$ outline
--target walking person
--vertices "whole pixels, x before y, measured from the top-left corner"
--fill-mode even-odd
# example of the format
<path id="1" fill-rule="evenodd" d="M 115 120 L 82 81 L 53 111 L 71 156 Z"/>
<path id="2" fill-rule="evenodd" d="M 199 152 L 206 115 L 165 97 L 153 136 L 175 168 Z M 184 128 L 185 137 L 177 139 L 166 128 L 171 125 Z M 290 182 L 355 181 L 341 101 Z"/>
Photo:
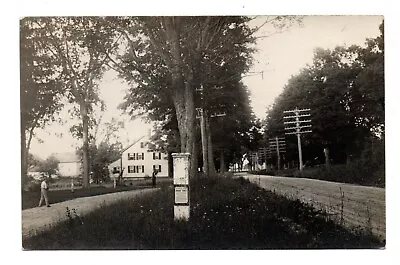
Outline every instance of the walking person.
<path id="1" fill-rule="evenodd" d="M 48 178 L 44 177 L 43 181 L 41 183 L 41 195 L 38 207 L 41 207 L 43 200 L 45 200 L 46 206 L 49 207 L 50 207 L 48 196 L 49 185 L 49 181 Z"/>
<path id="2" fill-rule="evenodd" d="M 158 172 L 158 170 L 156 169 L 154 169 L 152 175 L 152 186 L 155 187 L 156 187 L 156 176 Z"/>

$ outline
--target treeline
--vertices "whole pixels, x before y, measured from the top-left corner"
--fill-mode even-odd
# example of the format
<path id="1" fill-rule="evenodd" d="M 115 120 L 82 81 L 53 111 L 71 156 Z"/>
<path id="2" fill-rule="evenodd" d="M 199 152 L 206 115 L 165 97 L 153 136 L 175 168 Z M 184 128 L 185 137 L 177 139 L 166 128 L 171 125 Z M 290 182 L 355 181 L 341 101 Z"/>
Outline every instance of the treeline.
<path id="1" fill-rule="evenodd" d="M 349 47 L 339 46 L 331 50 L 319 48 L 315 50 L 313 63 L 302 69 L 300 73 L 289 80 L 282 93 L 268 112 L 266 119 L 266 137 L 284 135 L 284 111 L 297 108 L 311 109 L 311 115 L 312 133 L 302 135 L 303 157 L 306 167 L 321 164 L 331 165 L 346 164 L 360 178 L 359 182 L 377 183 L 381 186 L 384 182 L 384 164 L 385 119 L 384 112 L 385 108 L 384 93 L 384 22 L 380 26 L 380 35 L 372 39 L 367 39 L 364 47 L 354 45 Z M 287 144 L 284 162 L 298 161 L 297 143 L 296 138 L 287 136 L 286 140 Z M 337 174 L 348 174 L 342 171 Z"/>

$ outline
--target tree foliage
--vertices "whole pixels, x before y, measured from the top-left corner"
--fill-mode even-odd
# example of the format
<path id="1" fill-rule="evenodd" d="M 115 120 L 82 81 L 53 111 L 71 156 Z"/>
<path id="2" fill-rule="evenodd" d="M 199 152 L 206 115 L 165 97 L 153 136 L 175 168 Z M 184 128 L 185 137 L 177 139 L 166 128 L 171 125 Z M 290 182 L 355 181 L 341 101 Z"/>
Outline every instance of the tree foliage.
<path id="1" fill-rule="evenodd" d="M 250 65 L 253 39 L 250 28 L 246 24 L 249 18 L 241 17 L 142 17 L 138 18 L 119 18 L 112 21 L 126 41 L 124 52 L 115 58 L 115 67 L 131 86 L 124 103 L 120 106 L 127 112 L 132 115 L 145 113 L 150 119 L 163 121 L 176 119 L 180 138 L 180 148 L 182 152 L 193 153 L 195 140 L 195 108 L 200 105 L 212 111 L 212 107 L 221 108 L 212 103 L 214 92 L 231 81 L 240 79 L 241 73 L 247 70 Z M 202 102 L 195 94 L 195 90 L 203 87 L 205 96 Z"/>
<path id="2" fill-rule="evenodd" d="M 100 181 L 105 181 L 109 179 L 109 171 L 107 166 L 121 157 L 122 145 L 119 143 L 111 143 L 103 141 L 97 146 L 92 144 L 89 148 L 91 175 L 92 179 L 97 183 Z"/>
<path id="3" fill-rule="evenodd" d="M 62 63 L 48 51 L 43 48 L 41 44 L 46 37 L 37 31 L 36 22 L 39 20 L 35 18 L 25 18 L 20 21 L 20 100 L 21 122 L 21 138 L 22 182 L 24 182 L 28 166 L 28 155 L 32 138 L 35 134 L 35 129 L 44 127 L 45 125 L 54 120 L 54 114 L 58 112 L 63 105 L 62 103 L 64 83 L 63 82 L 63 74 L 60 68 Z"/>
<path id="4" fill-rule="evenodd" d="M 43 161 L 39 166 L 39 171 L 47 173 L 48 176 L 50 176 L 57 173 L 58 172 L 58 168 L 59 160 L 53 155 L 51 155 Z"/>
<path id="5" fill-rule="evenodd" d="M 381 35 L 374 39 L 367 40 L 366 47 L 355 46 L 345 47 L 337 47 L 333 50 L 315 49 L 313 64 L 305 68 L 297 75 L 291 78 L 269 112 L 266 119 L 266 128 L 267 134 L 276 136 L 284 134 L 283 111 L 298 108 L 311 108 L 312 133 L 308 135 L 303 135 L 304 143 L 307 147 L 304 151 L 307 159 L 318 157 L 323 161 L 323 147 L 329 147 L 334 161 L 340 163 L 361 157 L 363 151 L 373 138 L 379 137 L 381 140 L 384 135 L 384 74 L 383 25 L 381 25 Z M 289 148 L 294 146 L 294 137 L 287 137 L 289 141 Z"/>
<path id="6" fill-rule="evenodd" d="M 63 78 L 62 80 L 65 87 L 65 94 L 69 102 L 75 104 L 71 114 L 81 118 L 82 123 L 72 127 L 71 131 L 75 136 L 83 138 L 83 183 L 84 187 L 88 187 L 89 183 L 89 163 L 88 159 L 89 133 L 89 128 L 94 122 L 91 115 L 93 111 L 94 106 L 101 102 L 98 93 L 98 82 L 105 71 L 108 58 L 108 53 L 112 52 L 117 46 L 113 31 L 104 22 L 105 18 L 101 17 L 46 17 L 35 19 L 35 31 L 41 34 L 40 48 L 59 62 Z"/>

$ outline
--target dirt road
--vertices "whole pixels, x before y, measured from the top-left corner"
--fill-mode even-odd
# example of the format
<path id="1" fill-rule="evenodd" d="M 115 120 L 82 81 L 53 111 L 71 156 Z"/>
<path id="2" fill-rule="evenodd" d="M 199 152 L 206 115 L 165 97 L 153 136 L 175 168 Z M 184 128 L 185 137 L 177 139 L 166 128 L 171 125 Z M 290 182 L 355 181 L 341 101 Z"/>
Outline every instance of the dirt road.
<path id="1" fill-rule="evenodd" d="M 28 237 L 37 233 L 48 229 L 59 222 L 67 219 L 66 208 L 75 209 L 78 215 L 82 216 L 104 205 L 108 205 L 116 202 L 120 200 L 125 200 L 132 199 L 140 195 L 156 191 L 157 189 L 144 189 L 140 190 L 135 190 L 101 195 L 90 197 L 79 198 L 54 204 L 49 207 L 39 207 L 28 209 L 22 211 L 22 237 Z"/>
<path id="2" fill-rule="evenodd" d="M 385 239 L 386 222 L 385 207 L 385 188 L 380 188 L 363 186 L 302 178 L 294 178 L 253 175 L 245 173 L 237 173 L 236 176 L 242 176 L 259 185 L 264 188 L 286 196 L 299 199 L 304 202 L 312 204 L 315 208 L 326 210 L 339 223 L 342 219 L 344 225 L 349 227 L 356 226 L 367 228 L 371 228 L 373 233 L 383 239 Z"/>

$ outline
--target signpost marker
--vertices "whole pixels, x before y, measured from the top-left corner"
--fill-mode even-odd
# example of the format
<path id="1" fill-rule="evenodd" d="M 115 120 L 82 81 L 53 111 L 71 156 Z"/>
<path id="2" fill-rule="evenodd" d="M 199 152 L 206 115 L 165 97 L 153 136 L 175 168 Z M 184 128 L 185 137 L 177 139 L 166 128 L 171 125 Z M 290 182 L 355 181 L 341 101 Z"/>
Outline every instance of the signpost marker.
<path id="1" fill-rule="evenodd" d="M 172 153 L 173 162 L 173 166 L 174 178 L 173 177 L 175 198 L 174 205 L 174 220 L 188 220 L 190 215 L 190 202 L 189 179 L 190 157 L 190 153 Z"/>

